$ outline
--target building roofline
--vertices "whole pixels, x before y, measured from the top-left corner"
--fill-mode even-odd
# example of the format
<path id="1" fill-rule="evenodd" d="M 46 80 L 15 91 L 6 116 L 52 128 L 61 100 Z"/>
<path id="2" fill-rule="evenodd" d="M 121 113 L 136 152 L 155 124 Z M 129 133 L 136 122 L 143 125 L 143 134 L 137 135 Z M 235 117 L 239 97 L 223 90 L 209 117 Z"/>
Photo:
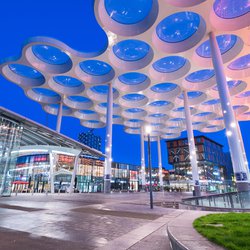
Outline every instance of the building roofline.
<path id="1" fill-rule="evenodd" d="M 202 137 L 218 145 L 222 147 L 225 147 L 223 145 L 211 139 L 206 136 L 202 135 L 198 135 L 200 136 L 194 136 L 194 138 L 197 138 Z M 182 138 L 168 140 L 164 140 L 167 142 L 171 142 L 175 141 L 189 139 L 186 137 Z"/>
<path id="2" fill-rule="evenodd" d="M 47 127 L 28 118 L 9 110 L 1 106 L 0 107 L 0 115 L 2 115 L 6 117 L 8 120 L 8 118 L 13 120 L 14 121 L 22 123 L 22 124 L 30 126 L 34 126 L 47 132 L 53 135 L 68 141 L 77 147 L 82 148 L 80 149 L 86 150 L 95 155 L 97 155 L 101 157 L 107 157 L 102 152 L 85 145 L 67 136 L 57 132 Z"/>

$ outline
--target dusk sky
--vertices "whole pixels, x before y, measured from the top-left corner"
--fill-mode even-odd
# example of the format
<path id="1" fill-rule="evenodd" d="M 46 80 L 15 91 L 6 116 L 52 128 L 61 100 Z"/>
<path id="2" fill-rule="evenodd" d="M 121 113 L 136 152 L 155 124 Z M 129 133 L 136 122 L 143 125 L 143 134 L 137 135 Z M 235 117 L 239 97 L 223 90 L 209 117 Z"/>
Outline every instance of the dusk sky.
<path id="1" fill-rule="evenodd" d="M 105 46 L 107 40 L 106 36 L 95 20 L 93 9 L 93 0 L 76 0 L 72 1 L 66 0 L 0 0 L 0 7 L 1 38 L 0 43 L 0 60 L 1 62 L 10 57 L 19 57 L 23 46 L 31 37 L 42 36 L 52 37 L 60 40 L 75 49 L 83 51 L 91 51 L 102 50 Z M 40 104 L 28 98 L 20 87 L 6 80 L 4 77 L 0 76 L 0 105 L 55 130 L 56 124 L 56 117 L 45 113 Z M 126 163 L 140 164 L 140 139 L 139 135 L 131 135 L 123 132 L 123 126 L 115 125 L 113 128 L 113 160 Z M 81 126 L 78 119 L 70 117 L 63 117 L 61 134 L 62 133 L 76 140 L 79 132 L 88 131 L 88 129 Z M 208 133 L 204 135 L 224 145 L 224 151 L 228 151 L 228 146 L 224 130 L 216 133 Z M 249 130 L 249 122 L 241 122 L 240 125 L 247 155 L 250 149 L 250 141 L 247 139 Z M 165 140 L 162 140 L 162 153 L 163 167 L 172 168 L 167 162 L 167 153 Z M 156 142 L 152 144 L 152 162 L 154 167 L 158 165 L 157 156 L 157 147 Z M 102 151 L 104 152 L 104 147 L 105 129 L 95 129 L 94 133 L 101 136 L 103 139 Z M 182 137 L 186 137 L 186 133 L 182 133 Z M 195 131 L 195 135 L 202 134 Z"/>

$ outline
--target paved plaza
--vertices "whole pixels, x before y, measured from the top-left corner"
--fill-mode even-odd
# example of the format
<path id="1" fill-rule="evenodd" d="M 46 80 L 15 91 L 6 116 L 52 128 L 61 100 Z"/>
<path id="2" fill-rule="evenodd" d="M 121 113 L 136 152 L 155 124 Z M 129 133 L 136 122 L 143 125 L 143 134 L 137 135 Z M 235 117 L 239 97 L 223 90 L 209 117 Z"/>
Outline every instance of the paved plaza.
<path id="1" fill-rule="evenodd" d="M 169 193 L 154 193 L 154 201 L 155 205 L 153 210 L 150 209 L 149 202 L 149 193 L 114 193 L 105 195 L 96 193 L 90 194 L 47 194 L 21 194 L 0 198 L 0 211 L 1 215 L 0 228 L 0 249 L 37 249 L 97 249 L 170 249 L 166 229 L 166 223 L 177 215 L 180 211 L 176 209 L 163 207 L 159 205 L 163 202 L 172 201 L 180 201 L 181 197 L 189 196 L 191 194 Z"/>

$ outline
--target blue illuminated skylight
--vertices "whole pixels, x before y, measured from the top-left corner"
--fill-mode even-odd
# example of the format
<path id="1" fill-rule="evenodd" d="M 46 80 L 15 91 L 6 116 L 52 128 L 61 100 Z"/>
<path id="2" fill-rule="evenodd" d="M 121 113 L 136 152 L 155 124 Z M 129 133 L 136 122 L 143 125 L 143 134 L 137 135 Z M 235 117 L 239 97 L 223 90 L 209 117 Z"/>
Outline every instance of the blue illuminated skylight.
<path id="1" fill-rule="evenodd" d="M 173 110 L 175 112 L 184 112 L 185 110 L 185 108 L 183 107 L 179 107 Z M 194 108 L 192 107 L 190 107 L 190 110 L 194 110 Z"/>
<path id="2" fill-rule="evenodd" d="M 224 35 L 216 36 L 216 39 L 222 55 L 229 51 L 229 50 L 233 48 L 237 41 L 237 36 L 235 35 L 226 34 Z M 196 49 L 196 53 L 200 56 L 202 57 L 209 58 L 211 57 L 211 51 L 209 39 L 203 43 Z"/>
<path id="3" fill-rule="evenodd" d="M 238 17 L 247 14 L 249 11 L 250 13 L 250 7 L 249 0 L 230 0 L 230 5 L 228 0 L 215 0 L 213 7 L 214 8 L 214 12 L 220 17 L 226 19 L 230 19 Z"/>
<path id="4" fill-rule="evenodd" d="M 223 120 L 225 118 L 221 117 L 217 117 L 217 118 L 214 119 L 216 120 Z"/>
<path id="5" fill-rule="evenodd" d="M 103 108 L 107 108 L 108 104 L 106 103 L 100 103 L 97 105 Z M 118 104 L 114 103 L 113 104 L 113 108 L 117 108 L 120 106 Z"/>
<path id="6" fill-rule="evenodd" d="M 250 68 L 250 54 L 248 54 L 246 55 L 241 57 L 237 59 L 231 63 L 229 64 L 228 68 L 234 70 L 241 70 Z"/>
<path id="7" fill-rule="evenodd" d="M 42 74 L 38 71 L 37 70 L 25 65 L 17 64 L 9 64 L 9 69 L 16 74 L 20 76 L 29 78 L 34 79 L 45 79 Z"/>
<path id="8" fill-rule="evenodd" d="M 211 78 L 214 76 L 214 70 L 206 69 L 202 70 L 201 70 L 194 72 L 190 74 L 185 78 L 187 81 L 195 83 L 209 80 Z"/>
<path id="9" fill-rule="evenodd" d="M 131 109 L 126 109 L 125 112 L 134 113 L 139 113 L 145 111 L 143 109 L 137 108 L 129 108 Z"/>
<path id="10" fill-rule="evenodd" d="M 213 105 L 221 103 L 220 102 L 220 100 L 218 99 L 213 99 L 202 103 L 202 105 Z"/>
<path id="11" fill-rule="evenodd" d="M 238 98 L 242 98 L 249 97 L 250 95 L 250 91 L 245 91 L 247 92 L 244 92 L 236 96 Z"/>
<path id="12" fill-rule="evenodd" d="M 120 59 L 124 61 L 137 61 L 143 59 L 148 53 L 150 49 L 150 47 L 146 42 L 138 40 L 128 39 L 130 40 L 124 40 L 117 43 L 117 44 L 113 46 L 113 51 L 116 56 Z"/>
<path id="13" fill-rule="evenodd" d="M 140 101 L 146 98 L 144 97 L 146 96 L 139 94 L 127 94 L 122 97 L 122 98 L 127 101 Z"/>
<path id="14" fill-rule="evenodd" d="M 184 121 L 186 119 L 182 118 L 172 118 L 168 120 L 170 121 L 177 122 Z"/>
<path id="15" fill-rule="evenodd" d="M 233 110 L 236 110 L 247 106 L 241 105 L 235 105 L 234 107 L 233 105 Z"/>
<path id="16" fill-rule="evenodd" d="M 170 73 L 178 70 L 184 66 L 186 62 L 186 59 L 182 57 L 178 56 L 169 56 L 160 59 L 153 63 L 153 65 L 152 65 L 155 70 L 162 73 Z"/>
<path id="17" fill-rule="evenodd" d="M 166 117 L 166 114 L 158 113 L 156 114 L 150 114 L 149 117 L 156 117 L 157 118 Z"/>
<path id="18" fill-rule="evenodd" d="M 130 85 L 136 85 L 141 83 L 145 81 L 148 77 L 145 75 L 141 73 L 135 72 L 129 72 L 124 74 L 123 74 L 118 77 L 119 81 L 125 84 Z"/>
<path id="19" fill-rule="evenodd" d="M 75 78 L 69 76 L 65 76 L 61 75 L 59 76 L 54 76 L 53 79 L 55 82 L 65 87 L 78 87 L 82 85 L 82 82 Z"/>
<path id="20" fill-rule="evenodd" d="M 156 32 L 159 38 L 165 42 L 171 43 L 175 43 L 183 41 L 187 39 L 193 35 L 198 29 L 200 23 L 200 19 L 199 15 L 193 12 L 179 12 L 171 15 L 165 18 L 158 24 L 156 28 Z"/>
<path id="21" fill-rule="evenodd" d="M 98 124 L 101 123 L 97 120 L 89 120 L 86 122 L 94 124 Z"/>
<path id="22" fill-rule="evenodd" d="M 35 56 L 42 61 L 48 64 L 57 65 L 62 65 L 67 63 L 71 60 L 67 54 L 59 49 L 58 48 L 47 45 L 33 45 L 32 47 L 32 51 Z"/>
<path id="23" fill-rule="evenodd" d="M 108 86 L 106 85 L 97 85 L 90 88 L 90 89 L 95 93 L 103 95 L 107 95 L 108 93 Z M 117 92 L 116 91 L 113 87 L 113 93 Z"/>
<path id="24" fill-rule="evenodd" d="M 151 87 L 151 90 L 157 93 L 164 93 L 169 92 L 173 90 L 177 87 L 177 85 L 172 83 L 159 83 L 161 84 L 157 84 Z"/>
<path id="25" fill-rule="evenodd" d="M 188 94 L 188 98 L 191 99 L 197 98 L 201 96 L 203 93 L 198 91 L 193 91 L 186 93 Z M 179 97 L 180 99 L 184 99 L 183 92 Z"/>
<path id="26" fill-rule="evenodd" d="M 39 94 L 43 96 L 52 97 L 59 97 L 59 95 L 55 92 L 51 90 L 42 88 L 32 88 L 33 91 L 37 94 Z"/>
<path id="27" fill-rule="evenodd" d="M 127 121 L 134 123 L 138 123 L 143 121 L 139 119 L 138 119 L 130 119 Z"/>
<path id="28" fill-rule="evenodd" d="M 67 98 L 71 101 L 83 103 L 91 102 L 91 100 L 85 97 L 81 96 L 70 96 Z"/>
<path id="29" fill-rule="evenodd" d="M 199 113 L 194 115 L 194 116 L 201 117 L 207 116 L 212 114 L 212 112 L 202 112 L 204 113 Z"/>
<path id="30" fill-rule="evenodd" d="M 167 101 L 155 101 L 151 103 L 148 105 L 155 107 L 160 107 L 169 105 L 171 102 Z"/>
<path id="31" fill-rule="evenodd" d="M 149 14 L 151 10 L 152 6 L 152 0 L 135 0 L 131 1 L 125 0 L 105 0 L 105 8 L 109 16 L 115 21 L 125 25 L 134 24 L 138 23 L 144 20 Z"/>
<path id="32" fill-rule="evenodd" d="M 232 81 L 228 81 L 227 84 L 229 89 L 231 89 L 238 86 L 243 82 L 239 80 L 230 80 Z M 218 91 L 218 86 L 217 85 L 212 88 L 212 89 Z"/>
<path id="33" fill-rule="evenodd" d="M 96 112 L 92 110 L 80 110 L 79 112 L 83 114 L 88 114 L 86 115 L 92 114 L 96 114 Z"/>
<path id="34" fill-rule="evenodd" d="M 112 69 L 112 67 L 108 64 L 105 62 L 104 62 L 97 60 L 85 60 L 87 61 L 80 62 L 79 65 L 82 70 L 86 73 L 90 75 L 96 76 L 100 76 L 108 74 Z"/>

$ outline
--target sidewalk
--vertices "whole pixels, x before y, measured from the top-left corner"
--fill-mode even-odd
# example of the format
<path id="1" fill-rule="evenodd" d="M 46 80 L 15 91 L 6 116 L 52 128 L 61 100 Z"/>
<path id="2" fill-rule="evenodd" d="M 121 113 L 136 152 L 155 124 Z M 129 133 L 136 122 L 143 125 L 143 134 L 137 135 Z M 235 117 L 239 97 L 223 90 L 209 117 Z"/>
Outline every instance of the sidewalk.
<path id="1" fill-rule="evenodd" d="M 101 194 L 56 194 L 52 195 L 38 194 L 18 194 L 17 196 L 0 198 L 0 249 L 7 250 L 26 250 L 33 249 L 40 250 L 93 249 L 102 249 L 113 250 L 128 249 L 132 250 L 143 249 L 158 250 L 165 249 L 170 250 L 170 245 L 167 233 L 167 224 L 173 237 L 180 234 L 184 236 L 184 229 L 190 230 L 191 220 L 195 215 L 199 216 L 203 212 L 197 211 L 188 211 L 162 207 L 154 205 L 154 209 L 150 209 L 149 202 L 149 193 L 115 193 L 107 195 Z M 154 193 L 154 203 L 159 204 L 169 201 L 179 202 L 185 194 L 171 193 Z M 193 234 L 186 236 L 192 239 L 197 236 L 193 231 Z M 188 240 L 183 238 L 178 238 L 186 244 Z"/>

